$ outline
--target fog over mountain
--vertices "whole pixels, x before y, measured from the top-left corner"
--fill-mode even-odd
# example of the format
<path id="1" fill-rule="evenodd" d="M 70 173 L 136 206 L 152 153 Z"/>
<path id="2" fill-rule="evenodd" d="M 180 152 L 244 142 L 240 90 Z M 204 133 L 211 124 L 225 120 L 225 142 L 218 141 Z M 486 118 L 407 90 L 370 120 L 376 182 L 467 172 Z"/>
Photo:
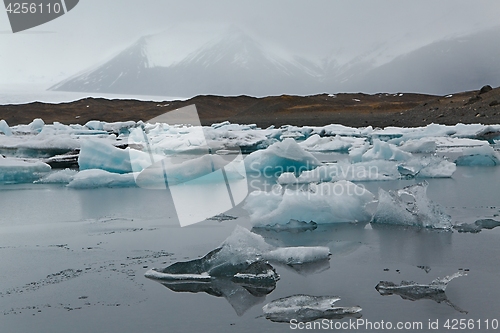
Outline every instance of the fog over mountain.
<path id="1" fill-rule="evenodd" d="M 259 96 L 289 94 L 306 95 L 327 92 L 364 92 L 368 93 L 409 91 L 436 94 L 442 94 L 475 89 L 485 84 L 500 86 L 500 44 L 496 43 L 500 38 L 500 27 L 464 36 L 447 38 L 409 50 L 397 47 L 399 43 L 375 45 L 372 49 L 349 59 L 343 57 L 340 50 L 333 50 L 327 54 L 311 56 L 297 55 L 288 50 L 272 48 L 272 43 L 266 43 L 231 24 L 210 34 L 198 34 L 194 31 L 182 34 L 178 30 L 143 37 L 108 61 L 54 85 L 51 90 L 175 96 L 189 97 L 202 94 Z"/>

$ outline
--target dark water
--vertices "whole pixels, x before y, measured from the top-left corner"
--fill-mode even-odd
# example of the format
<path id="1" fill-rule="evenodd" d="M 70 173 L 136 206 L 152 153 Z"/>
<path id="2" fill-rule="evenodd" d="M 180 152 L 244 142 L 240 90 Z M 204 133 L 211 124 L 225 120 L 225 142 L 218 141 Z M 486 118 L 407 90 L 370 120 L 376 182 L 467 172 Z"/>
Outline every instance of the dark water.
<path id="1" fill-rule="evenodd" d="M 262 306 L 276 299 L 296 294 L 341 296 L 338 306 L 361 306 L 361 319 L 373 322 L 421 322 L 424 329 L 408 331 L 427 331 L 428 322 L 439 320 L 440 330 L 448 319 L 474 319 L 476 332 L 486 330 L 485 321 L 499 320 L 500 292 L 500 228 L 482 231 L 476 234 L 364 225 L 332 225 L 301 233 L 260 231 L 268 242 L 278 246 L 305 245 L 321 245 L 330 247 L 332 255 L 328 263 L 297 271 L 291 267 L 275 266 L 280 276 L 276 289 L 266 296 L 252 294 L 225 284 L 218 286 L 223 295 L 217 297 L 204 292 L 175 292 L 156 282 L 144 278 L 143 273 L 151 267 L 163 267 L 175 262 L 201 257 L 218 246 L 239 225 L 251 228 L 246 212 L 239 207 L 227 213 L 238 219 L 223 222 L 209 221 L 183 228 L 179 227 L 170 200 L 164 192 L 133 188 L 117 189 L 74 190 L 52 185 L 13 185 L 0 188 L 0 332 L 227 332 L 285 332 L 291 330 L 289 324 L 272 322 L 262 317 Z M 429 181 L 428 196 L 443 206 L 455 224 L 470 223 L 483 218 L 499 219 L 500 209 L 498 183 L 500 168 L 459 168 L 452 179 L 434 179 Z M 428 284 L 434 279 L 460 271 L 467 271 L 467 275 L 451 281 L 446 291 L 446 298 L 452 305 L 430 299 L 408 300 L 397 295 L 383 296 L 374 288 L 382 279 L 398 283 L 404 279 Z M 376 194 L 379 186 L 385 189 L 400 188 L 416 181 L 401 181 L 361 183 Z M 477 329 L 477 319 L 482 321 L 481 330 Z M 371 331 L 360 327 L 357 331 Z"/>

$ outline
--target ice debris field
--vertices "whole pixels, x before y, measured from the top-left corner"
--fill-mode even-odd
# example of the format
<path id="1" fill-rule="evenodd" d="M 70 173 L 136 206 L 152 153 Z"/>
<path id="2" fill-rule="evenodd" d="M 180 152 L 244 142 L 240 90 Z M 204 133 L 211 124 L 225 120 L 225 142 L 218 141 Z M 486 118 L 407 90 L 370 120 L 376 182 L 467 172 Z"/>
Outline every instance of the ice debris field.
<path id="1" fill-rule="evenodd" d="M 431 228 L 448 229 L 452 227 L 451 219 L 438 204 L 426 196 L 427 178 L 452 178 L 458 167 L 495 167 L 500 165 L 499 143 L 500 137 L 500 125 L 462 124 L 451 126 L 433 124 L 416 128 L 387 127 L 383 129 L 370 127 L 354 128 L 334 124 L 321 127 L 289 126 L 262 129 L 254 125 L 242 125 L 225 122 L 209 126 L 171 125 L 163 123 L 89 121 L 83 125 L 46 124 L 39 118 L 26 125 L 9 126 L 4 120 L 0 120 L 0 183 L 4 186 L 23 183 L 58 184 L 74 189 L 108 187 L 154 187 L 157 183 L 166 184 L 162 172 L 145 172 L 169 159 L 169 166 L 161 171 L 168 174 L 169 184 L 178 184 L 202 177 L 208 182 L 218 180 L 206 176 L 222 168 L 232 159 L 242 167 L 225 168 L 225 179 L 263 178 L 273 185 L 268 188 L 252 188 L 243 205 L 255 225 L 277 225 L 284 227 L 291 220 L 319 223 L 360 222 L 412 225 Z M 418 183 L 404 188 L 373 193 L 364 188 L 364 182 L 394 180 L 398 179 L 419 179 Z M 245 157 L 240 159 L 233 157 L 239 154 Z"/>

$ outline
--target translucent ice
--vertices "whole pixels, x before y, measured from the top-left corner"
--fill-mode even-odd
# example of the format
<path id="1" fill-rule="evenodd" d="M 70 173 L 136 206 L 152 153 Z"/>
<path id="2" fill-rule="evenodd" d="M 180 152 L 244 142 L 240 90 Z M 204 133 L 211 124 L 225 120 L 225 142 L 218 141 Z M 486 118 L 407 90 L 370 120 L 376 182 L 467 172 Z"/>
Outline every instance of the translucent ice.
<path id="1" fill-rule="evenodd" d="M 339 301 L 341 297 L 335 296 L 321 296 L 299 295 L 294 295 L 275 300 L 267 304 L 263 307 L 263 311 L 267 319 L 276 322 L 289 322 L 293 319 L 299 322 L 307 322 L 319 319 L 339 319 L 349 315 L 355 315 L 363 310 L 358 306 L 350 307 L 345 307 L 335 306 L 335 303 Z"/>
<path id="2" fill-rule="evenodd" d="M 398 167 L 400 174 L 405 177 L 428 178 L 447 178 L 451 177 L 456 170 L 456 164 L 436 156 L 425 156 L 423 157 L 416 157 L 402 163 Z"/>
<path id="3" fill-rule="evenodd" d="M 315 134 L 298 144 L 303 148 L 308 151 L 325 152 L 347 152 L 356 142 L 357 146 L 358 146 L 364 142 L 364 139 L 362 138 L 342 137 L 338 135 L 333 137 L 321 137 L 317 134 Z"/>
<path id="4" fill-rule="evenodd" d="M 143 169 L 134 170 L 132 169 L 131 160 L 131 155 L 135 166 L 148 165 L 150 159 L 149 155 L 140 151 L 128 148 L 124 149 L 117 148 L 107 141 L 101 140 L 87 140 L 82 142 L 78 162 L 80 170 L 95 169 L 99 169 L 116 173 L 129 173 L 133 171 L 140 171 Z"/>
<path id="5" fill-rule="evenodd" d="M 3 135 L 11 136 L 12 134 L 12 132 L 9 126 L 6 121 L 2 119 L 1 121 L 0 119 L 0 133 L 5 134 Z"/>
<path id="6" fill-rule="evenodd" d="M 490 145 L 484 144 L 483 146 L 467 148 L 463 150 L 463 155 L 456 160 L 456 164 L 460 166 L 495 166 L 500 165 L 500 157 Z"/>
<path id="7" fill-rule="evenodd" d="M 466 275 L 466 274 L 460 271 L 452 275 L 435 279 L 429 284 L 421 284 L 411 281 L 402 281 L 401 284 L 397 284 L 387 281 L 382 281 L 376 286 L 376 290 L 382 295 L 390 295 L 395 294 L 400 296 L 404 299 L 415 301 L 421 299 L 430 299 L 440 303 L 442 302 L 449 305 L 458 311 L 467 313 L 453 304 L 447 299 L 445 292 L 447 286 L 450 281 L 458 277 Z"/>
<path id="8" fill-rule="evenodd" d="M 42 183 L 46 184 L 51 183 L 56 183 L 67 184 L 71 182 L 76 174 L 78 174 L 78 171 L 70 169 L 65 169 L 63 170 L 58 170 L 50 173 L 35 182 L 36 183 Z"/>
<path id="9" fill-rule="evenodd" d="M 284 224 L 293 219 L 303 221 L 313 221 L 317 223 L 326 223 L 345 222 L 366 221 L 370 220 L 371 215 L 366 209 L 366 205 L 374 200 L 373 194 L 362 187 L 351 182 L 343 180 L 333 183 L 310 184 L 308 190 L 295 190 L 287 189 L 283 192 L 274 191 L 270 192 L 258 191 L 252 192 L 247 198 L 244 207 L 250 213 L 250 217 L 254 224 L 261 225 L 276 223 Z"/>
<path id="10" fill-rule="evenodd" d="M 387 192 L 383 189 L 379 189 L 379 202 L 371 223 L 379 223 L 416 226 L 430 228 L 447 229 L 451 228 L 451 217 L 443 212 L 441 208 L 427 197 L 426 192 L 428 184 L 425 182 L 406 187 L 400 190 Z"/>
<path id="11" fill-rule="evenodd" d="M 259 173 L 274 174 L 278 176 L 284 172 L 293 172 L 298 175 L 301 171 L 314 169 L 322 163 L 310 153 L 303 150 L 292 138 L 286 138 L 285 140 L 276 143 L 264 150 L 257 151 L 252 153 L 245 158 L 245 164 L 247 171 Z"/>
<path id="12" fill-rule="evenodd" d="M 3 157 L 0 153 L 0 183 L 21 183 L 32 182 L 38 179 L 43 175 L 51 170 L 50 166 L 42 162 L 36 161 L 30 161 L 17 158 Z"/>
<path id="13" fill-rule="evenodd" d="M 406 142 L 399 146 L 400 149 L 407 152 L 412 153 L 432 153 L 436 151 L 437 146 L 435 141 L 423 138 L 423 139 L 414 140 L 410 140 Z"/>
<path id="14" fill-rule="evenodd" d="M 373 140 L 373 147 L 366 152 L 362 155 L 362 161 L 368 161 L 380 159 L 384 160 L 397 161 L 404 161 L 409 160 L 412 156 L 412 154 L 404 151 L 392 144 L 387 143 L 377 139 Z"/>
<path id="15" fill-rule="evenodd" d="M 237 226 L 233 233 L 216 249 L 212 251 L 202 258 L 184 262 L 177 262 L 163 269 L 152 269 L 146 272 L 146 277 L 163 280 L 208 280 L 221 277 L 230 278 L 234 281 L 252 281 L 260 283 L 273 283 L 279 278 L 271 265 L 264 265 L 263 260 L 270 260 L 282 264 L 301 264 L 328 259 L 330 254 L 328 248 L 320 247 L 277 248 L 265 242 L 264 238 L 241 227 Z"/>
<path id="16" fill-rule="evenodd" d="M 67 186 L 73 188 L 88 188 L 111 187 L 132 187 L 136 185 L 133 173 L 121 174 L 114 173 L 99 169 L 89 169 L 81 171 L 74 175 L 72 179 Z"/>

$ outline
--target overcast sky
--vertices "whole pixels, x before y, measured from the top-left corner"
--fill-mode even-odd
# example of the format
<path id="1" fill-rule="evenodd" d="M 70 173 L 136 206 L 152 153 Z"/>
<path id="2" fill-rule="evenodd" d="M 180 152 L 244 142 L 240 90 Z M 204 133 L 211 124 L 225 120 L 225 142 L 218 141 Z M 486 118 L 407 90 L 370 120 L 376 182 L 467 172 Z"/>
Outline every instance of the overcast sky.
<path id="1" fill-rule="evenodd" d="M 32 81 L 54 83 L 106 60 L 136 41 L 141 36 L 172 30 L 176 27 L 189 25 L 203 28 L 222 23 L 235 24 L 250 32 L 264 43 L 272 44 L 291 53 L 319 57 L 329 54 L 347 58 L 357 55 L 378 45 L 384 45 L 395 50 L 410 50 L 439 39 L 461 35 L 499 25 L 500 0 L 421 0 L 415 1 L 393 0 L 296 1 L 288 0 L 242 1 L 230 0 L 199 1 L 137 0 L 80 0 L 79 4 L 71 11 L 56 20 L 23 32 L 12 34 L 6 11 L 0 9 L 0 84 L 22 83 Z"/>

